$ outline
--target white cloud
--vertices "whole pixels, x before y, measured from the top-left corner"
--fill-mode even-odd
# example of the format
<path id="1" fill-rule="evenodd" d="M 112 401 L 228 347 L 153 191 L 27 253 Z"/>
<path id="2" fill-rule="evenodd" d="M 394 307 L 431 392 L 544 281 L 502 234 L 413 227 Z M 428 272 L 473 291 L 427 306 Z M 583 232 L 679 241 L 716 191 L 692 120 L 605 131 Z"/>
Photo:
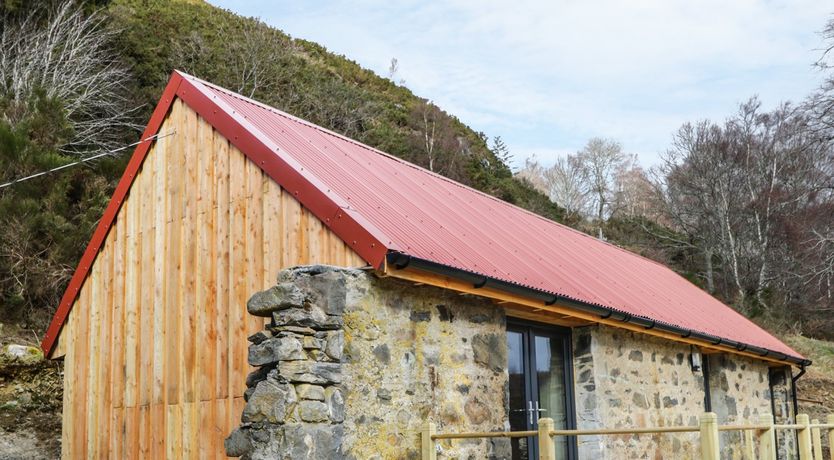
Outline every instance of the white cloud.
<path id="1" fill-rule="evenodd" d="M 724 119 L 739 101 L 758 93 L 768 106 L 784 100 L 800 98 L 816 86 L 819 76 L 810 68 L 820 45 L 817 33 L 834 7 L 820 0 L 709 0 L 699 1 L 643 0 L 631 1 L 597 0 L 522 1 L 474 0 L 385 2 L 381 1 L 293 3 L 288 2 L 217 0 L 217 4 L 246 15 L 256 15 L 295 36 L 315 41 L 384 75 L 392 57 L 398 57 L 401 77 L 407 86 L 490 136 L 502 135 L 522 162 L 526 152 L 540 151 L 539 157 L 578 150 L 589 137 L 600 135 L 620 139 L 628 151 L 635 152 L 649 165 L 668 144 L 673 130 L 687 120 L 706 118 Z"/>

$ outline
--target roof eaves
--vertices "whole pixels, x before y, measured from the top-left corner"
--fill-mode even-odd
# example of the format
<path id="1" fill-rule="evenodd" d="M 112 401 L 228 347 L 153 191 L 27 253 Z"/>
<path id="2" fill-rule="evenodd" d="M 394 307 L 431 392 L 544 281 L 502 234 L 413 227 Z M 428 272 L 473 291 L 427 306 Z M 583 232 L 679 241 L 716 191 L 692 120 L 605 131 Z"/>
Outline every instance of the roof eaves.
<path id="1" fill-rule="evenodd" d="M 443 275 L 470 283 L 477 288 L 490 287 L 497 290 L 541 301 L 545 305 L 552 305 L 558 302 L 572 308 L 599 316 L 603 319 L 613 318 L 618 321 L 639 325 L 647 330 L 655 328 L 685 338 L 690 338 L 716 346 L 721 346 L 734 349 L 740 352 L 746 352 L 801 366 L 808 366 L 813 363 L 799 354 L 792 355 L 779 351 L 741 342 L 668 323 L 640 315 L 635 315 L 610 307 L 599 304 L 586 302 L 579 299 L 518 284 L 479 273 L 412 256 L 402 252 L 389 252 L 387 258 L 388 266 L 401 270 L 410 266 L 419 270 Z"/>

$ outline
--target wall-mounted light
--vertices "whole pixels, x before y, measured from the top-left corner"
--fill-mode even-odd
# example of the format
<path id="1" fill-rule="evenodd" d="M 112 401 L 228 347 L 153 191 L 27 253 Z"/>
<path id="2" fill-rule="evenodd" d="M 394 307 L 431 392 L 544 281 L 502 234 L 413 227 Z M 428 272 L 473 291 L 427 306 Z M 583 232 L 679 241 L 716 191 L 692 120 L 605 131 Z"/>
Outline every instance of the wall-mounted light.
<path id="1" fill-rule="evenodd" d="M 693 348 L 690 355 L 690 362 L 691 368 L 693 372 L 697 372 L 701 371 L 702 367 L 702 356 L 699 350 L 695 348 Z"/>

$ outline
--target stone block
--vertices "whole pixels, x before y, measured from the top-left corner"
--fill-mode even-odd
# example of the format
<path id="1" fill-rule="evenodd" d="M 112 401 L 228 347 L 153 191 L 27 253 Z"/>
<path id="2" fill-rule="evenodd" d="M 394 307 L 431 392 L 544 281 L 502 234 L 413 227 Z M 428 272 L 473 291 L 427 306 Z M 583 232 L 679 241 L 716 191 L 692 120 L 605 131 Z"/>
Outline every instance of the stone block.
<path id="1" fill-rule="evenodd" d="M 271 326 L 270 329 L 277 335 L 282 335 L 282 333 L 291 333 L 301 335 L 313 335 L 317 332 L 313 329 L 308 327 L 294 326 L 289 326 L 286 325 L 282 326 Z"/>
<path id="2" fill-rule="evenodd" d="M 273 321 L 276 327 L 289 326 L 307 327 L 318 330 L 333 330 L 341 328 L 343 324 L 341 317 L 327 315 L 322 309 L 314 305 L 310 305 L 306 307 L 299 307 L 286 309 L 273 312 Z"/>
<path id="3" fill-rule="evenodd" d="M 345 278 L 343 274 L 336 271 L 326 271 L 326 272 L 312 276 L 301 278 L 297 278 L 296 284 L 306 291 L 310 302 L 323 310 L 326 314 L 331 315 L 340 316 L 344 313 L 347 292 L 346 287 Z"/>
<path id="4" fill-rule="evenodd" d="M 303 306 L 305 300 L 305 296 L 301 289 L 290 283 L 281 283 L 267 290 L 256 293 L 251 297 L 247 303 L 247 309 L 250 314 L 257 316 L 268 317 L 274 312 L 284 309 Z"/>
<path id="5" fill-rule="evenodd" d="M 324 387 L 316 385 L 306 384 L 301 384 L 296 386 L 296 391 L 299 399 L 312 400 L 325 401 L 325 391 Z"/>
<path id="6" fill-rule="evenodd" d="M 246 382 L 247 388 L 251 388 L 257 385 L 261 381 L 266 380 L 267 376 L 271 369 L 268 367 L 261 367 L 247 375 Z"/>
<path id="7" fill-rule="evenodd" d="M 478 425 L 488 420 L 490 415 L 490 409 L 476 397 L 470 397 L 466 402 L 464 406 L 464 412 L 472 425 Z"/>
<path id="8" fill-rule="evenodd" d="M 263 366 L 276 363 L 280 361 L 301 360 L 306 359 L 301 342 L 293 337 L 275 337 L 258 344 L 250 345 L 248 353 L 248 361 L 251 366 Z"/>
<path id="9" fill-rule="evenodd" d="M 382 344 L 375 347 L 372 352 L 377 361 L 382 365 L 386 365 L 390 364 L 390 350 L 387 344 Z"/>
<path id="10" fill-rule="evenodd" d="M 297 399 L 296 393 L 292 385 L 285 383 L 277 382 L 271 379 L 267 379 L 258 383 L 254 391 L 245 405 L 242 420 L 244 422 L 257 422 L 266 421 L 274 424 L 283 423 L 287 416 L 291 411 L 292 405 L 296 403 Z"/>
<path id="11" fill-rule="evenodd" d="M 249 431 L 237 427 L 224 441 L 224 445 L 227 456 L 234 457 L 240 457 L 249 453 L 252 447 L 248 434 L 245 432 Z"/>
<path id="12" fill-rule="evenodd" d="M 325 344 L 324 340 L 317 338 L 313 336 L 304 336 L 302 340 L 302 344 L 304 349 L 319 349 L 319 350 L 323 348 Z"/>
<path id="13" fill-rule="evenodd" d="M 503 371 L 507 362 L 507 354 L 506 339 L 498 334 L 490 333 L 485 334 L 476 334 L 472 340 L 472 346 L 475 362 L 483 365 L 497 372 Z"/>
<path id="14" fill-rule="evenodd" d="M 344 421 L 345 415 L 345 400 L 341 389 L 337 387 L 332 386 L 325 389 L 325 400 L 327 404 L 329 417 L 331 421 L 338 423 Z"/>
<path id="15" fill-rule="evenodd" d="M 288 381 L 295 383 L 328 384 L 339 384 L 342 380 L 341 365 L 336 363 L 328 363 L 304 361 L 288 361 L 279 363 L 278 370 L 279 375 Z"/>
<path id="16" fill-rule="evenodd" d="M 341 360 L 343 354 L 344 344 L 344 333 L 341 329 L 336 331 L 328 332 L 325 345 L 324 351 L 327 356 L 337 361 Z"/>
<path id="17" fill-rule="evenodd" d="M 329 419 L 327 404 L 321 401 L 309 400 L 302 400 L 299 404 L 299 416 L 303 422 L 323 422 Z"/>
<path id="18" fill-rule="evenodd" d="M 259 344 L 268 339 L 273 337 L 272 331 L 267 330 L 262 330 L 248 337 L 248 341 L 255 344 Z"/>
<path id="19" fill-rule="evenodd" d="M 327 459 L 340 460 L 345 458 L 342 446 L 344 435 L 344 428 L 340 425 L 302 423 L 300 424 L 289 424 L 284 427 L 284 435 L 286 442 L 286 450 L 281 458 L 300 460 Z"/>

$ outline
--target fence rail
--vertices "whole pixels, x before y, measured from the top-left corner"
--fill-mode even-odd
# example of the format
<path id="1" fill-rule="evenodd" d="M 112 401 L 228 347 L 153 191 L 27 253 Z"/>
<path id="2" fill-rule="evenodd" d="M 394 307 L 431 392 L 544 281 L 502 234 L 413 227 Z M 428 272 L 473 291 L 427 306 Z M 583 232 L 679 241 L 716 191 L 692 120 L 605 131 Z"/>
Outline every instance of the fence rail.
<path id="1" fill-rule="evenodd" d="M 559 430 L 555 429 L 553 420 L 549 418 L 538 419 L 538 431 L 478 432 L 437 433 L 435 423 L 425 422 L 421 431 L 422 460 L 437 460 L 437 441 L 444 440 L 482 438 L 505 438 L 538 437 L 539 460 L 556 460 L 554 436 L 597 436 L 627 434 L 652 434 L 699 433 L 701 456 L 702 460 L 720 460 L 719 432 L 732 431 L 742 431 L 744 441 L 744 458 L 748 460 L 776 460 L 775 432 L 779 430 L 796 431 L 798 442 L 797 448 L 799 460 L 824 460 L 822 437 L 825 431 L 828 442 L 828 459 L 834 460 L 834 414 L 828 416 L 825 424 L 816 419 L 810 420 L 808 414 L 797 414 L 795 424 L 774 424 L 772 415 L 761 415 L 755 424 L 727 425 L 718 425 L 717 415 L 713 413 L 703 413 L 697 426 L 621 428 L 611 429 Z"/>

